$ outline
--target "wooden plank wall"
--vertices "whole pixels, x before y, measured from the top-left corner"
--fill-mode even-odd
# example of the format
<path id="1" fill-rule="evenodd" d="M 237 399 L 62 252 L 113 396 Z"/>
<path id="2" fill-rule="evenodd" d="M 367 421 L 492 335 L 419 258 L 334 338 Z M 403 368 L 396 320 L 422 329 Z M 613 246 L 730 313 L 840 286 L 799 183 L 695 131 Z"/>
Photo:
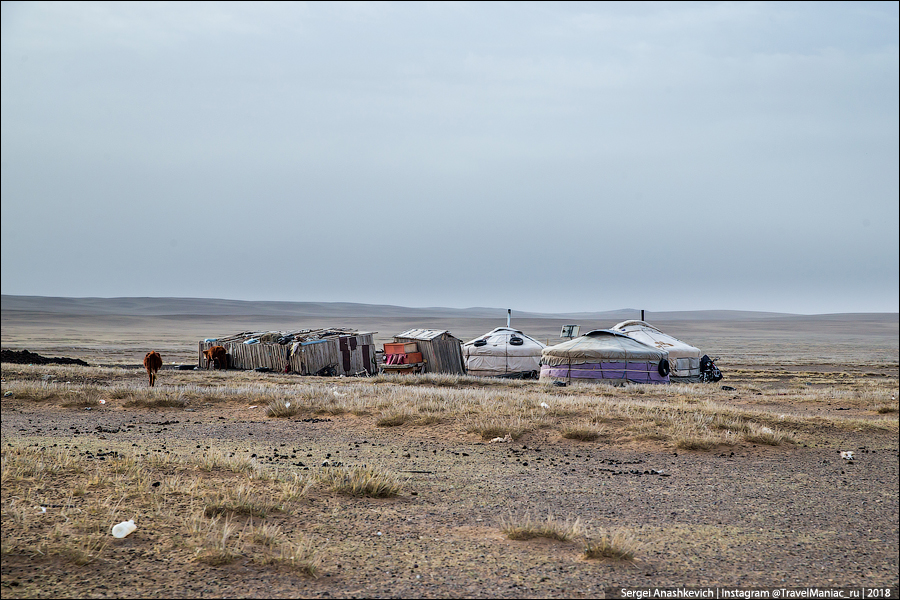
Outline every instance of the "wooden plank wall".
<path id="1" fill-rule="evenodd" d="M 227 342 L 215 344 L 200 342 L 198 364 L 201 368 L 205 366 L 203 351 L 215 345 L 223 345 L 229 355 L 229 368 L 249 370 L 261 367 L 267 367 L 276 372 L 283 372 L 289 363 L 291 371 L 304 375 L 313 375 L 326 366 L 334 366 L 338 375 L 352 375 L 364 371 L 373 374 L 377 373 L 374 339 L 372 334 L 355 335 L 358 346 L 350 352 L 350 369 L 345 371 L 340 349 L 340 338 L 330 338 L 299 346 L 294 356 L 290 356 L 291 345 L 267 344 L 244 344 L 240 342 Z M 364 359 L 363 345 L 368 345 L 368 365 Z"/>
<path id="2" fill-rule="evenodd" d="M 402 342 L 412 341 L 417 343 L 419 350 L 426 361 L 426 372 L 457 374 L 466 374 L 460 340 L 445 334 L 432 340 L 423 340 L 408 338 L 395 337 L 395 341 Z"/>

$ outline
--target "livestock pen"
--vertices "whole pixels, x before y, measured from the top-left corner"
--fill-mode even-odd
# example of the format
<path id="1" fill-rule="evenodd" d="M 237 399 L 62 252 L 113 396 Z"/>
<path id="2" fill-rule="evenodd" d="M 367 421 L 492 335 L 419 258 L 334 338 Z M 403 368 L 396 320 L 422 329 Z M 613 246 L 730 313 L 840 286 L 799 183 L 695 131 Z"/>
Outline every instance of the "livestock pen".
<path id="1" fill-rule="evenodd" d="M 203 366 L 203 351 L 215 345 L 223 345 L 228 355 L 228 364 L 230 368 L 249 370 L 266 369 L 277 372 L 291 372 L 303 375 L 371 375 L 377 372 L 374 332 L 362 332 L 346 329 L 332 328 L 328 329 L 312 329 L 283 332 L 244 332 L 216 339 L 205 339 L 199 343 L 198 365 Z"/>

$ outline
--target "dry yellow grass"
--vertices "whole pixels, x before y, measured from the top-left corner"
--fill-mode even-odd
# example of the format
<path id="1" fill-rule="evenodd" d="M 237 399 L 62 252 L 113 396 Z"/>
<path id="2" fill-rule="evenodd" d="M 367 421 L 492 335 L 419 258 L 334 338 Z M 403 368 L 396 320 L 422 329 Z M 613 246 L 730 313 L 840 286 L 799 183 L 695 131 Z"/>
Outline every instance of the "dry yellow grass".
<path id="1" fill-rule="evenodd" d="M 592 538 L 585 538 L 583 542 L 584 546 L 583 554 L 586 559 L 606 559 L 626 561 L 632 561 L 641 547 L 635 533 L 620 529 L 611 532 L 601 531 Z"/>
<path id="2" fill-rule="evenodd" d="M 212 565 L 225 564 L 245 556 L 273 564 L 286 564 L 299 572 L 313 576 L 320 559 L 310 544 L 286 539 L 278 527 L 239 519 L 263 519 L 272 512 L 285 510 L 304 497 L 313 481 L 295 473 L 265 472 L 254 465 L 215 453 L 192 459 L 171 456 L 167 458 L 120 454 L 100 465 L 88 465 L 89 459 L 64 450 L 24 447 L 13 440 L 5 438 L 2 453 L 2 514 L 4 525 L 3 554 L 24 553 L 56 556 L 74 565 L 84 565 L 101 558 L 111 541 L 108 530 L 112 524 L 132 517 L 140 529 L 150 524 L 157 535 L 161 535 L 159 550 L 186 560 L 195 560 Z M 12 523 L 19 529 L 16 536 L 8 535 Z M 188 520 L 178 515 L 195 511 Z"/>
<path id="3" fill-rule="evenodd" d="M 580 519 L 560 521 L 549 514 L 546 519 L 541 520 L 533 519 L 529 512 L 523 518 L 512 514 L 507 517 L 500 519 L 500 529 L 509 539 L 518 540 L 525 540 L 537 538 L 545 538 L 564 542 L 573 540 L 582 534 Z"/>

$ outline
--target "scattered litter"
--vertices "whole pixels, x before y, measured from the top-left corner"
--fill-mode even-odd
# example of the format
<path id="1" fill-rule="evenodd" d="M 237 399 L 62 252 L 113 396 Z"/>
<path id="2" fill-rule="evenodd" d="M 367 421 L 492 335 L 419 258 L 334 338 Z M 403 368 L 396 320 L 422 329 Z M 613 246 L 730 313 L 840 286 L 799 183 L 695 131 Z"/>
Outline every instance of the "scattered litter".
<path id="1" fill-rule="evenodd" d="M 260 343 L 260 340 L 255 338 L 251 338 L 243 342 L 243 344 L 249 345 L 258 344 Z"/>
<path id="2" fill-rule="evenodd" d="M 99 402 L 101 404 L 106 404 L 106 400 L 104 399 L 100 399 Z"/>
<path id="3" fill-rule="evenodd" d="M 562 381 L 553 381 L 553 383 L 552 385 L 556 387 L 566 387 L 567 385 L 567 383 Z"/>
<path id="4" fill-rule="evenodd" d="M 542 408 L 549 409 L 550 407 L 547 403 L 543 402 L 540 405 Z"/>
<path id="5" fill-rule="evenodd" d="M 92 407 L 87 407 L 83 410 L 89 411 L 92 410 Z"/>
<path id="6" fill-rule="evenodd" d="M 376 532 L 377 537 L 378 536 L 382 536 L 382 532 L 378 531 L 380 532 Z"/>
<path id="7" fill-rule="evenodd" d="M 291 404 L 290 402 L 285 402 L 285 408 L 290 408 Z"/>
<path id="8" fill-rule="evenodd" d="M 8 391 L 3 394 L 4 397 L 10 397 L 14 394 L 13 393 L 12 391 Z"/>
<path id="9" fill-rule="evenodd" d="M 849 461 L 853 461 L 854 459 L 854 452 L 852 451 L 842 451 L 841 453 L 841 457 L 846 460 Z"/>
<path id="10" fill-rule="evenodd" d="M 42 506 L 38 507 L 35 508 L 39 508 L 42 514 L 46 513 L 47 512 L 47 508 Z"/>
<path id="11" fill-rule="evenodd" d="M 720 387 L 722 388 L 721 389 L 725 391 L 734 391 L 737 389 L 731 386 L 724 385 Z"/>
<path id="12" fill-rule="evenodd" d="M 512 441 L 511 436 L 508 432 L 505 437 L 497 437 L 490 440 L 490 443 L 508 443 Z"/>
<path id="13" fill-rule="evenodd" d="M 112 535 L 117 538 L 123 538 L 127 536 L 134 531 L 135 531 L 136 527 L 133 520 L 130 520 L 119 523 L 112 528 Z"/>
<path id="14" fill-rule="evenodd" d="M 251 409 L 256 408 L 259 406 L 257 405 L 252 405 L 248 407 Z"/>

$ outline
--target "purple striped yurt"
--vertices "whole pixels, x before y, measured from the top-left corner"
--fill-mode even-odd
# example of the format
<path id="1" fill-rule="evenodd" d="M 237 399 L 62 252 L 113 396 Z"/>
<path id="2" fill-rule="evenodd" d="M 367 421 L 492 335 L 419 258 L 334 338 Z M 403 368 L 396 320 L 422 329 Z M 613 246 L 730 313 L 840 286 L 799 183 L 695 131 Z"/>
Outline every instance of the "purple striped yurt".
<path id="1" fill-rule="evenodd" d="M 619 332 L 608 330 L 594 330 L 582 336 L 544 349 L 542 353 L 540 379 L 563 381 L 579 380 L 586 381 L 616 381 L 640 383 L 669 383 L 669 366 L 667 352 L 643 344 Z"/>

